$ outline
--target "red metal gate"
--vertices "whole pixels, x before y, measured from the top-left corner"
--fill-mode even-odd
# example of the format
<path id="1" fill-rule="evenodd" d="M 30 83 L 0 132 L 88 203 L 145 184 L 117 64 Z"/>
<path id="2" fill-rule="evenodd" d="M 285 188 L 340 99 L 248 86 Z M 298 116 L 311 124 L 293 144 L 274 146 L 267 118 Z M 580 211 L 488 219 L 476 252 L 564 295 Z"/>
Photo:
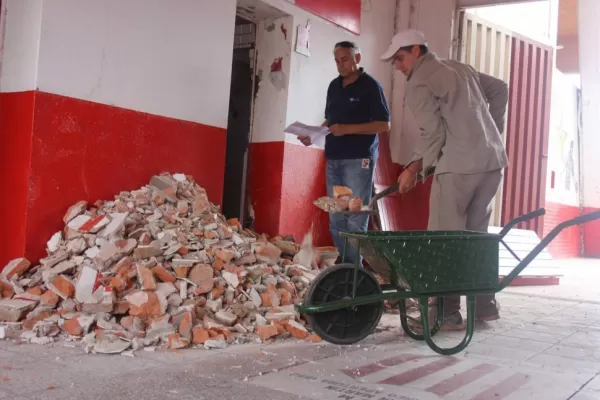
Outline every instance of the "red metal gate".
<path id="1" fill-rule="evenodd" d="M 509 106 L 507 122 L 507 136 L 506 145 L 510 166 L 505 170 L 504 191 L 502 206 L 502 220 L 504 224 L 518 216 L 544 206 L 545 202 L 548 141 L 550 129 L 550 102 L 553 64 L 553 48 L 513 33 L 512 38 Z M 543 232 L 543 218 L 525 222 L 522 228 L 536 231 L 541 236 Z"/>

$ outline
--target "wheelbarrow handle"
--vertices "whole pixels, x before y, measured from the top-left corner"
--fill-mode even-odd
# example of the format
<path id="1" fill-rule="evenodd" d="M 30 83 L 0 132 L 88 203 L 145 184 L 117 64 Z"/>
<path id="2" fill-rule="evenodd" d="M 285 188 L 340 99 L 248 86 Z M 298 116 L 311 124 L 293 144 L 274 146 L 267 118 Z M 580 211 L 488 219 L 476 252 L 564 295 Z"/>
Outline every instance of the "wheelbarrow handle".
<path id="1" fill-rule="evenodd" d="M 600 220 L 600 211 L 595 211 L 563 222 L 559 224 L 546 235 L 534 248 L 502 281 L 499 286 L 501 290 L 510 284 L 515 277 L 519 275 L 528 264 L 535 259 L 540 252 L 557 236 L 565 229 L 572 226 L 584 224 L 596 220 Z"/>
<path id="2" fill-rule="evenodd" d="M 379 193 L 373 196 L 369 204 L 369 208 L 372 208 L 372 205 L 382 198 L 387 196 L 393 193 L 398 192 L 399 188 L 399 185 L 400 184 L 396 183 Z"/>
<path id="3" fill-rule="evenodd" d="M 499 233 L 500 236 L 503 237 L 515 226 L 518 224 L 544 215 L 546 211 L 543 207 L 538 210 L 528 213 L 509 221 Z"/>

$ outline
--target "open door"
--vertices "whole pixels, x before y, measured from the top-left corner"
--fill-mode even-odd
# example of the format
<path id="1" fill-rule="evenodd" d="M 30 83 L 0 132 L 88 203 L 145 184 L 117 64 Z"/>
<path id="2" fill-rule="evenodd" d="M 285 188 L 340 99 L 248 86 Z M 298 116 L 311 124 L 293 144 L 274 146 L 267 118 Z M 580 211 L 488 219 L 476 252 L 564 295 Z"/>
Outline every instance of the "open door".
<path id="1" fill-rule="evenodd" d="M 512 32 L 504 28 L 500 27 L 462 10 L 459 15 L 457 41 L 454 51 L 454 59 L 473 66 L 478 71 L 490 75 L 502 80 L 508 84 L 510 84 Z M 502 222 L 503 185 L 501 185 L 492 203 L 492 216 L 490 222 L 491 226 L 501 226 Z M 506 147 L 508 123 L 501 135 Z"/>
<path id="2" fill-rule="evenodd" d="M 222 212 L 228 218 L 238 218 L 243 221 L 244 198 L 247 169 L 247 159 L 251 126 L 254 83 L 253 85 L 254 76 L 256 25 L 252 22 L 238 16 L 236 22 L 233 49 L 232 73 L 227 134 L 226 160 L 224 182 Z"/>
<path id="3" fill-rule="evenodd" d="M 457 38 L 454 56 L 458 60 L 471 65 L 477 70 L 498 78 L 509 84 L 509 99 L 506 128 L 502 135 L 508 154 L 509 166 L 505 171 L 503 183 L 493 202 L 493 211 L 491 225 L 501 226 L 516 217 L 544 206 L 545 202 L 547 154 L 550 128 L 550 109 L 551 81 L 554 53 L 551 47 L 520 35 L 464 11 L 460 11 Z M 543 232 L 543 218 L 538 218 L 525 223 L 522 228 L 533 230 L 541 236 Z"/>

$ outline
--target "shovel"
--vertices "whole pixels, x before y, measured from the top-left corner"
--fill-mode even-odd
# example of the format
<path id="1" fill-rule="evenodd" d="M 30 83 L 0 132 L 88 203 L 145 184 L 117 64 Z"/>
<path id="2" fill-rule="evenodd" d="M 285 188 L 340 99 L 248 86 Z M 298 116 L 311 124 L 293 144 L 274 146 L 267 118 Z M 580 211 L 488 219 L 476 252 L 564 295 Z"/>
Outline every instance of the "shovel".
<path id="1" fill-rule="evenodd" d="M 335 212 L 331 214 L 341 214 L 346 215 L 350 214 L 357 215 L 364 214 L 373 215 L 377 214 L 377 210 L 373 210 L 373 206 L 380 199 L 398 191 L 399 187 L 399 183 L 395 183 L 395 184 L 381 192 L 372 197 L 372 198 L 368 205 L 359 211 L 354 212 L 352 211 L 345 211 Z"/>

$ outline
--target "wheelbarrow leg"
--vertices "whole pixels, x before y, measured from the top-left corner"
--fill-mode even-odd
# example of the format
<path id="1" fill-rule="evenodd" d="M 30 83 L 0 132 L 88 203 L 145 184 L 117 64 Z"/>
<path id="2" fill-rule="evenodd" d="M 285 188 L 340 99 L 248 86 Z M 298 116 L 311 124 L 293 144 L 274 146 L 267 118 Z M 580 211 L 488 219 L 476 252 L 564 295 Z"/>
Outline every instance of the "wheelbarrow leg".
<path id="1" fill-rule="evenodd" d="M 406 299 L 400 299 L 399 302 L 401 325 L 404 331 L 410 338 L 421 341 L 426 340 L 425 335 L 416 332 L 409 326 L 408 321 L 407 314 Z M 444 319 L 443 309 L 444 305 L 443 298 L 438 299 L 435 324 L 428 336 L 433 337 L 439 330 Z M 427 325 L 423 325 L 423 332 L 429 329 L 429 321 L 428 316 L 429 309 L 428 298 L 426 302 L 427 308 L 427 312 L 423 313 L 423 308 L 421 308 L 421 320 L 425 314 L 427 321 Z"/>
<path id="2" fill-rule="evenodd" d="M 429 333 L 429 323 L 428 319 L 423 319 L 424 332 L 425 340 L 431 349 L 442 355 L 452 355 L 461 352 L 467 347 L 471 340 L 474 332 L 475 312 L 475 296 L 467 296 L 467 330 L 464 338 L 458 345 L 452 348 L 442 348 L 438 346 L 433 342 L 432 337 Z M 428 305 L 426 296 L 420 299 L 421 314 L 426 313 Z"/>

